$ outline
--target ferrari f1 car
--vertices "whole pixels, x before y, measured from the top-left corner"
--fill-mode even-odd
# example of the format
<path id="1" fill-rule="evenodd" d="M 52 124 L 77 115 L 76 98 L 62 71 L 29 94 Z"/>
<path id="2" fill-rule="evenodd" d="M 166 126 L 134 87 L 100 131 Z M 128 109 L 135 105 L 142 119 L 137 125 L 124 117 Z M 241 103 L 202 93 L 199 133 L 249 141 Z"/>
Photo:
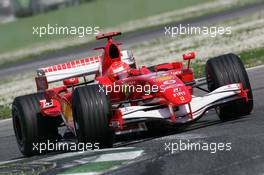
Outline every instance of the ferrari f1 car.
<path id="1" fill-rule="evenodd" d="M 27 156 L 38 154 L 33 148 L 33 143 L 59 139 L 61 137 L 58 131 L 58 127 L 67 125 L 68 131 L 81 143 L 97 143 L 103 148 L 112 146 L 116 135 L 142 131 L 148 129 L 148 123 L 154 122 L 163 122 L 171 124 L 183 124 L 192 123 L 200 118 L 210 109 L 215 109 L 221 120 L 225 121 L 250 114 L 253 108 L 253 96 L 247 73 L 239 57 L 234 54 L 225 54 L 208 60 L 205 66 L 206 77 L 201 79 L 194 79 L 194 73 L 190 65 L 190 61 L 195 58 L 195 52 L 186 53 L 182 56 L 186 63 L 177 61 L 146 67 L 138 67 L 131 51 L 125 50 L 120 50 L 119 43 L 114 42 L 113 37 L 121 34 L 119 31 L 97 35 L 97 39 L 107 39 L 106 46 L 95 49 L 103 49 L 102 55 L 64 63 L 38 69 L 36 79 L 37 93 L 18 97 L 15 98 L 12 107 L 13 126 L 19 147 L 22 153 Z M 202 96 L 197 96 L 193 94 L 194 87 L 208 92 Z M 202 86 L 207 84 L 208 90 Z M 92 80 L 87 79 L 92 76 Z"/>

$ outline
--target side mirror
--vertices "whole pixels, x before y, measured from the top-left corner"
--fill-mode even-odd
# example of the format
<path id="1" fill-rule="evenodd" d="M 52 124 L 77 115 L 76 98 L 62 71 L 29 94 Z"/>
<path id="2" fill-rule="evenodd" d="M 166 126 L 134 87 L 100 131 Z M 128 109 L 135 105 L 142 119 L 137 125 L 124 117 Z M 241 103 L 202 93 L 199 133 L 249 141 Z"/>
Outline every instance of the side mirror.
<path id="1" fill-rule="evenodd" d="M 195 52 L 188 52 L 190 53 L 183 54 L 183 60 L 187 60 L 194 59 L 196 56 Z"/>
<path id="2" fill-rule="evenodd" d="M 188 60 L 188 65 L 187 67 L 189 70 L 190 66 L 190 60 L 195 58 L 196 56 L 195 52 L 188 52 L 190 53 L 183 54 L 183 60 Z"/>

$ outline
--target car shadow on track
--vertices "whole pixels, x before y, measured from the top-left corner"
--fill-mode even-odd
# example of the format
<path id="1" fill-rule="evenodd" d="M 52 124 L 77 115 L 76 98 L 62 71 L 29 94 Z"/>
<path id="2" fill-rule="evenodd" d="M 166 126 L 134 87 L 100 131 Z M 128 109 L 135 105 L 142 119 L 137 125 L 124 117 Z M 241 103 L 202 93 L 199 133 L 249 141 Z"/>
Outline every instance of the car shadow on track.
<path id="1" fill-rule="evenodd" d="M 131 146 L 134 144 L 140 143 L 168 136 L 180 134 L 190 131 L 195 130 L 197 130 L 208 127 L 215 126 L 230 125 L 242 122 L 246 122 L 252 118 L 248 117 L 243 117 L 238 119 L 232 120 L 226 122 L 222 122 L 219 120 L 213 118 L 213 119 L 207 117 L 207 118 L 199 120 L 192 124 L 177 126 L 169 126 L 163 125 L 156 126 L 152 128 L 148 131 L 141 132 L 119 136 L 116 137 L 116 143 L 114 144 L 114 148 L 122 147 Z M 37 160 L 41 158 L 49 157 L 54 155 L 71 152 L 76 152 L 74 151 L 50 151 L 52 152 L 47 152 L 43 154 L 32 157 L 31 156 L 32 161 Z M 67 140 L 66 142 L 76 142 L 76 140 L 70 140 L 72 141 Z M 22 156 L 21 157 L 17 157 L 16 159 L 27 158 Z M 61 141 L 64 142 L 66 141 Z"/>
<path id="2" fill-rule="evenodd" d="M 219 125 L 217 126 L 232 124 L 244 122 L 246 122 L 251 119 L 245 116 L 238 119 L 231 120 L 229 121 L 223 122 L 219 120 L 205 120 L 197 121 L 193 124 L 174 127 L 171 127 L 161 126 L 153 128 L 149 131 L 147 131 L 140 133 L 129 134 L 122 136 L 117 137 L 116 139 L 116 143 L 113 147 L 120 147 L 129 146 L 134 144 L 143 142 L 155 139 L 172 135 L 184 133 L 189 131 L 196 130 L 212 126 L 214 126 Z"/>

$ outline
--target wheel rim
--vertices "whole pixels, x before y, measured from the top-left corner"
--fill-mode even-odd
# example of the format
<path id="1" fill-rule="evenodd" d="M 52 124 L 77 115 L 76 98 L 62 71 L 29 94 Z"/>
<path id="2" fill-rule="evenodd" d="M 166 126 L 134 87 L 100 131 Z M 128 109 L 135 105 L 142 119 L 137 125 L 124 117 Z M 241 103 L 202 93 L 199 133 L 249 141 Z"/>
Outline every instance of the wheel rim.
<path id="1" fill-rule="evenodd" d="M 218 116 L 220 116 L 220 107 L 218 105 L 216 108 L 215 106 L 215 110 Z"/>

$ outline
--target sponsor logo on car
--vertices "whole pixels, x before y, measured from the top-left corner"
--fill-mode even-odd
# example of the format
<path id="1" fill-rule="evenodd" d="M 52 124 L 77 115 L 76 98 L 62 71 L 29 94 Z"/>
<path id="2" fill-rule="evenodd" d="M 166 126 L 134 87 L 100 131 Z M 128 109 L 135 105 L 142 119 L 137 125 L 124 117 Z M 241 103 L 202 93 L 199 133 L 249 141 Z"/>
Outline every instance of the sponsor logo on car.
<path id="1" fill-rule="evenodd" d="M 183 96 L 187 94 L 183 91 L 181 92 L 175 92 L 175 90 L 173 95 L 174 97 Z"/>
<path id="2" fill-rule="evenodd" d="M 160 76 L 162 77 L 158 77 L 157 76 L 156 81 L 160 82 L 173 79 L 175 77 L 171 76 Z"/>

